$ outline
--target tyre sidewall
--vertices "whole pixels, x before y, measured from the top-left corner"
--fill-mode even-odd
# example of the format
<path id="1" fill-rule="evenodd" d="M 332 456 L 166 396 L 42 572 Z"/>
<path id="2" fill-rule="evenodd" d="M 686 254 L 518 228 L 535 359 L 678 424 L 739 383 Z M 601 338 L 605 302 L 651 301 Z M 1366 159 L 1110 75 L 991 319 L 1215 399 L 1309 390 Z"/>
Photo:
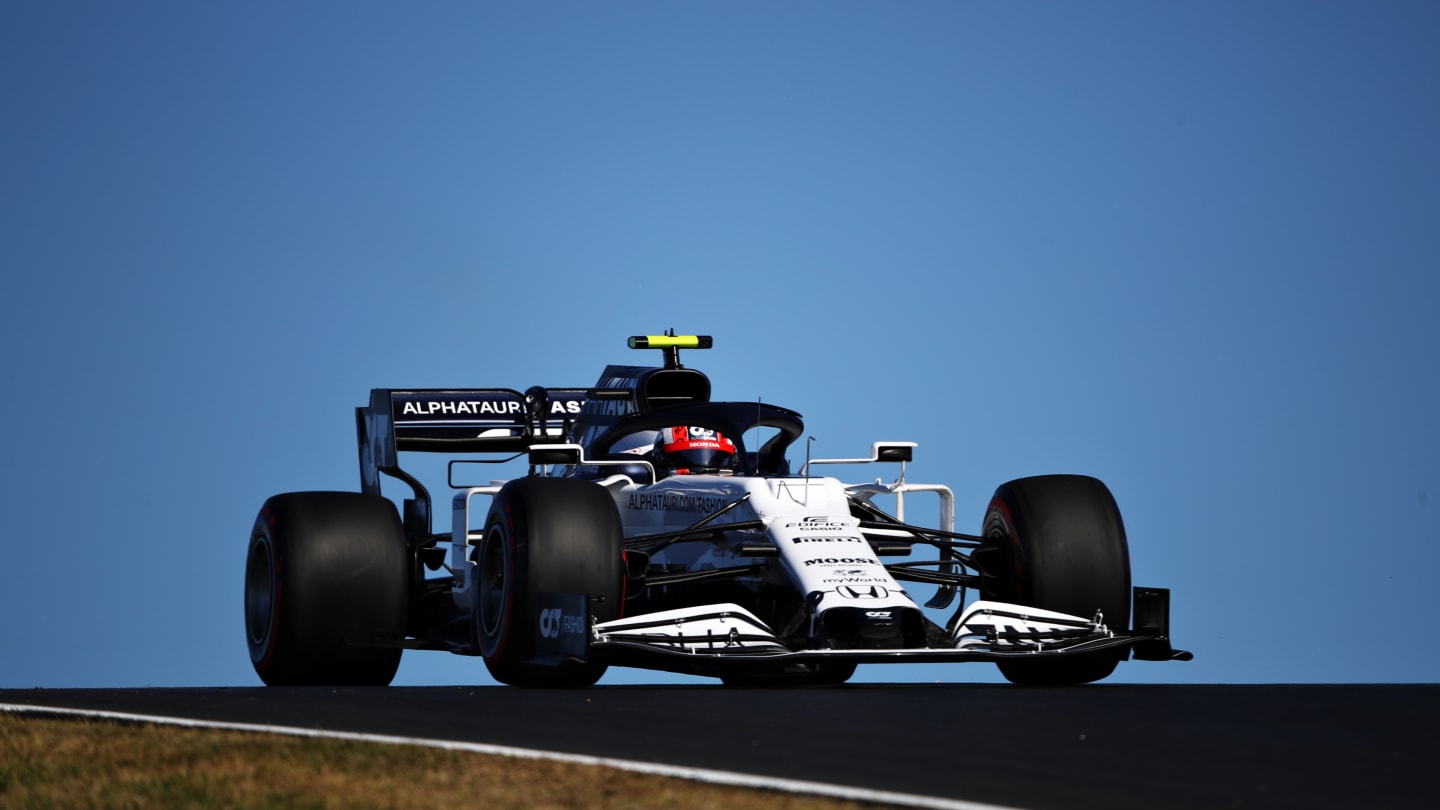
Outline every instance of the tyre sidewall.
<path id="1" fill-rule="evenodd" d="M 247 639 L 252 664 L 262 679 L 268 683 L 270 678 L 278 675 L 274 653 L 279 645 L 279 618 L 284 591 L 280 582 L 280 564 L 278 552 L 271 537 L 273 520 L 268 502 L 259 514 L 252 530 L 247 557 L 246 580 L 246 621 Z"/>
<path id="2" fill-rule="evenodd" d="M 477 579 L 473 611 L 476 647 L 486 660 L 507 660 L 525 656 L 527 652 L 519 648 L 525 640 L 523 631 L 516 626 L 516 602 L 523 608 L 529 591 L 528 585 L 517 578 L 517 571 L 525 571 L 528 567 L 518 559 L 517 537 L 524 538 L 526 529 L 522 510 L 517 510 L 507 499 L 503 504 L 498 497 L 488 517 L 481 548 L 477 551 Z M 486 566 L 495 566 L 503 578 L 502 584 L 493 581 L 494 571 Z"/>

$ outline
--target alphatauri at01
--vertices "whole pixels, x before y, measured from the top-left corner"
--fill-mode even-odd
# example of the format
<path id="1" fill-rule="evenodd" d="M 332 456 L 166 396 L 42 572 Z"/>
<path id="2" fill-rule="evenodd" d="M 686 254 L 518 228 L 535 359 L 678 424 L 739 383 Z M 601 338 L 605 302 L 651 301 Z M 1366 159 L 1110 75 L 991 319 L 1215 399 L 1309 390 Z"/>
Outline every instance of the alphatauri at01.
<path id="1" fill-rule="evenodd" d="M 793 470 L 787 453 L 804 432 L 798 412 L 759 402 L 713 402 L 707 376 L 680 364 L 679 350 L 711 348 L 710 337 L 668 335 L 630 338 L 629 347 L 663 351 L 659 367 L 610 365 L 590 388 L 375 390 L 356 414 L 362 491 L 281 493 L 265 501 L 251 532 L 245 578 L 245 617 L 254 670 L 266 684 L 389 684 L 404 650 L 436 650 L 482 658 L 494 679 L 519 686 L 585 686 L 614 665 L 718 677 L 728 684 L 841 683 L 862 663 L 993 661 L 1008 680 L 1022 684 L 1082 684 L 1108 677 L 1120 661 L 1189 659 L 1168 641 L 1169 591 L 1132 586 L 1126 534 L 1116 502 L 1100 480 L 1076 475 L 1044 475 L 1001 484 L 985 510 L 978 535 L 955 532 L 953 495 L 944 485 L 911 483 L 904 476 L 914 443 L 875 442 L 867 458 L 811 459 Z M 405 451 L 457 454 L 447 467 L 452 496 L 450 531 L 435 533 L 431 493 L 398 463 Z M 848 484 L 817 471 L 833 463 L 896 465 L 894 482 Z M 454 482 L 477 464 L 526 457 L 528 475 L 474 486 Z M 905 518 L 905 495 L 922 492 L 939 496 L 938 528 L 914 525 Z M 399 511 L 381 492 L 382 476 L 410 489 Z M 923 605 L 907 588 L 930 594 Z"/>

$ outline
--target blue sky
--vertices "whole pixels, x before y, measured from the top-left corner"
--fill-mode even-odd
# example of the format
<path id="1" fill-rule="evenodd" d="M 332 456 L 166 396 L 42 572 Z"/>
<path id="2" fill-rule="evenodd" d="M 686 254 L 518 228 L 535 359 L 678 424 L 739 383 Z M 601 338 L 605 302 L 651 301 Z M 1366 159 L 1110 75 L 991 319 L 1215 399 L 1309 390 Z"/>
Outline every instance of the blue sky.
<path id="1" fill-rule="evenodd" d="M 1021 475 L 1080 471 L 1107 481 L 1127 518 L 1136 583 L 1173 588 L 1172 631 L 1194 663 L 1124 665 L 1117 682 L 1435 682 L 1433 571 L 1440 569 L 1440 103 L 1440 12 L 1433 3 L 599 3 L 255 4 L 13 2 L 0 6 L 0 350 L 8 537 L 0 546 L 0 607 L 9 620 L 0 687 L 252 685 L 240 603 L 246 538 L 257 507 L 275 491 L 358 488 L 352 412 L 372 387 L 590 385 L 606 362 L 632 362 L 624 337 L 668 329 L 715 335 L 716 349 L 687 360 L 712 376 L 717 399 L 763 399 L 802 411 L 819 456 L 859 456 L 876 438 L 921 442 L 909 476 L 954 488 L 960 528 L 976 529 L 993 488 Z M 397 684 L 489 683 L 481 662 L 434 652 L 407 654 Z M 862 667 L 860 680 L 998 680 L 992 666 Z M 606 682 L 664 682 L 671 676 L 617 671 Z"/>

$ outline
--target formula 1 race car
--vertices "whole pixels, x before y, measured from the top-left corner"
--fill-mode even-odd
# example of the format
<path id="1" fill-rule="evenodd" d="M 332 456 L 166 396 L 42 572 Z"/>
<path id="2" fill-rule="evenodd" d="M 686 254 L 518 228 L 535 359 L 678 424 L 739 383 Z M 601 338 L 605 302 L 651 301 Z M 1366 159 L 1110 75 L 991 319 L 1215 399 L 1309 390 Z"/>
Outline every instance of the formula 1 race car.
<path id="1" fill-rule="evenodd" d="M 978 536 L 954 531 L 954 498 L 948 487 L 905 480 L 914 442 L 874 442 L 868 458 L 810 459 L 793 471 L 787 452 L 804 433 L 799 413 L 762 402 L 711 402 L 709 378 L 680 364 L 679 350 L 711 348 L 712 338 L 670 334 L 629 339 L 630 348 L 663 351 L 662 367 L 609 366 L 591 388 L 376 390 L 356 413 L 362 492 L 296 492 L 269 497 L 252 528 L 245 577 L 245 617 L 252 663 L 265 684 L 389 684 L 406 648 L 479 656 L 500 683 L 525 686 L 586 686 L 614 665 L 720 677 L 727 684 L 829 684 L 847 681 L 859 663 L 990 661 L 1015 684 L 1080 684 L 1106 678 L 1122 660 L 1189 660 L 1169 645 L 1169 590 L 1131 586 L 1127 540 L 1115 499 L 1100 480 L 1076 475 L 1048 475 L 1005 482 L 990 501 Z M 464 454 L 448 462 L 447 482 L 454 491 L 450 532 L 432 531 L 432 498 L 423 484 L 399 466 L 400 451 Z M 815 473 L 823 464 L 898 464 L 895 481 L 849 484 Z M 530 474 L 482 486 L 455 482 L 475 465 L 524 458 Z M 906 522 L 905 494 L 936 493 L 941 504 L 937 529 Z M 411 489 L 400 511 L 381 492 L 382 473 Z M 882 496 L 895 498 L 893 514 L 872 502 Z M 931 594 L 922 606 L 906 587 Z M 928 616 L 953 608 L 947 620 Z"/>

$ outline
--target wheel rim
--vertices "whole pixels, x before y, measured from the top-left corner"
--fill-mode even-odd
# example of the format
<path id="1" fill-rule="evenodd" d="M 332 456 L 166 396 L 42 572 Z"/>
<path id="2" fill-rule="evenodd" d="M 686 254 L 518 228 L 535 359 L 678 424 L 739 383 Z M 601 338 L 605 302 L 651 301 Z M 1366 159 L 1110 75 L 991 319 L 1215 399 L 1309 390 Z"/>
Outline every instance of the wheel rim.
<path id="1" fill-rule="evenodd" d="M 247 561 L 245 594 L 246 602 L 245 611 L 247 630 L 251 644 L 263 648 L 269 637 L 273 619 L 275 588 L 275 573 L 272 554 L 268 543 L 262 536 L 253 544 Z"/>
<path id="2" fill-rule="evenodd" d="M 507 545 L 500 529 L 496 525 L 487 534 L 480 554 L 479 565 L 479 586 L 478 599 L 479 615 L 483 636 L 488 639 L 497 639 L 504 624 L 507 601 L 508 570 Z"/>

